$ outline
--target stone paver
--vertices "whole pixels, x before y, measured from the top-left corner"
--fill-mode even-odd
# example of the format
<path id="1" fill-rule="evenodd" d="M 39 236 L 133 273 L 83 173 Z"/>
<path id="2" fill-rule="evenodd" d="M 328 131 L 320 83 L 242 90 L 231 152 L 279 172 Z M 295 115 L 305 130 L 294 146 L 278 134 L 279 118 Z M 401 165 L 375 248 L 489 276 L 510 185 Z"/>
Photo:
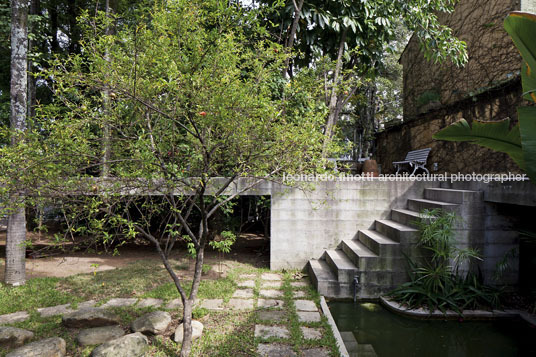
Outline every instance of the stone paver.
<path id="1" fill-rule="evenodd" d="M 203 308 L 210 310 L 223 310 L 223 299 L 206 299 L 201 302 L 200 307 Z"/>
<path id="2" fill-rule="evenodd" d="M 289 284 L 293 287 L 298 287 L 296 288 L 304 287 L 308 287 L 309 285 L 308 283 L 300 281 L 296 282 L 292 282 Z"/>
<path id="3" fill-rule="evenodd" d="M 293 291 L 293 297 L 296 298 L 302 298 L 306 296 L 307 295 L 306 292 L 299 290 L 295 291 Z"/>
<path id="4" fill-rule="evenodd" d="M 282 282 L 278 281 L 263 281 L 261 285 L 261 288 L 280 288 L 282 284 Z"/>
<path id="5" fill-rule="evenodd" d="M 104 309 L 100 308 L 84 308 L 86 309 L 81 309 L 68 314 L 65 314 L 62 318 L 62 323 L 67 327 L 80 328 L 97 327 L 104 326 L 115 325 L 120 323 L 120 318 L 109 310 Z"/>
<path id="6" fill-rule="evenodd" d="M 163 300 L 159 299 L 151 298 L 148 298 L 140 300 L 136 306 L 138 308 L 155 307 L 159 307 L 163 304 Z"/>
<path id="7" fill-rule="evenodd" d="M 41 317 L 48 317 L 57 315 L 61 315 L 70 313 L 76 311 L 71 308 L 71 304 L 63 304 L 65 305 L 51 306 L 53 307 L 38 308 L 37 310 Z M 94 299 L 89 301 L 83 302 L 78 304 L 78 309 L 83 309 L 92 307 L 97 303 Z"/>
<path id="8" fill-rule="evenodd" d="M 237 289 L 234 293 L 232 297 L 235 298 L 253 298 L 254 296 L 253 289 Z"/>
<path id="9" fill-rule="evenodd" d="M 284 304 L 285 303 L 281 300 L 271 299 L 258 299 L 257 304 L 258 307 L 261 308 L 282 308 Z"/>
<path id="10" fill-rule="evenodd" d="M 329 350 L 324 348 L 314 348 L 310 349 L 307 349 L 302 351 L 304 357 L 329 357 L 331 354 Z"/>
<path id="11" fill-rule="evenodd" d="M 319 312 L 309 312 L 297 311 L 298 319 L 301 322 L 319 322 L 321 321 L 321 317 Z"/>
<path id="12" fill-rule="evenodd" d="M 277 326 L 259 325 L 255 325 L 255 329 L 254 336 L 256 338 L 261 338 L 265 339 L 273 337 L 278 338 L 289 338 L 290 334 L 288 330 L 285 326 Z"/>
<path id="13" fill-rule="evenodd" d="M 267 289 L 265 290 L 263 289 L 259 291 L 259 294 L 262 296 L 270 298 L 274 298 L 283 297 L 284 295 L 284 293 L 283 292 L 279 290 Z"/>
<path id="14" fill-rule="evenodd" d="M 266 310 L 264 311 L 259 311 L 257 314 L 258 319 L 265 321 L 274 322 L 280 322 L 286 320 L 286 313 L 285 311 L 271 310 Z"/>
<path id="15" fill-rule="evenodd" d="M 243 288 L 254 288 L 255 286 L 255 281 L 253 280 L 245 280 L 247 281 L 240 282 L 238 285 L 238 287 Z"/>
<path id="16" fill-rule="evenodd" d="M 29 318 L 29 314 L 25 311 L 21 311 L 17 312 L 3 315 L 0 315 L 0 324 L 8 324 L 25 321 Z"/>
<path id="17" fill-rule="evenodd" d="M 257 352 L 260 356 L 265 357 L 297 357 L 291 346 L 286 345 L 274 344 L 259 344 L 257 347 Z"/>
<path id="18" fill-rule="evenodd" d="M 281 281 L 282 279 L 280 275 L 279 274 L 271 273 L 264 273 L 261 275 L 261 279 L 264 280 L 277 281 Z"/>
<path id="19" fill-rule="evenodd" d="M 177 309 L 182 307 L 182 301 L 179 297 L 179 299 L 174 299 L 168 302 L 165 307 L 167 309 Z"/>
<path id="20" fill-rule="evenodd" d="M 308 300 L 296 300 L 294 301 L 296 309 L 296 310 L 301 311 L 318 311 L 318 309 L 314 301 Z"/>
<path id="21" fill-rule="evenodd" d="M 109 301 L 99 307 L 104 308 L 121 307 L 125 307 L 133 305 L 139 300 L 135 298 L 113 298 L 109 300 Z"/>
<path id="22" fill-rule="evenodd" d="M 301 329 L 304 339 L 314 340 L 318 340 L 322 338 L 322 330 L 317 328 L 310 328 L 302 326 Z"/>
<path id="23" fill-rule="evenodd" d="M 254 279 L 256 278 L 256 274 L 241 274 L 243 275 L 239 275 L 239 279 L 245 279 L 243 280 L 250 279 L 248 280 Z"/>
<path id="24" fill-rule="evenodd" d="M 249 310 L 253 309 L 254 305 L 254 300 L 250 299 L 230 299 L 228 303 L 228 307 L 235 310 Z"/>

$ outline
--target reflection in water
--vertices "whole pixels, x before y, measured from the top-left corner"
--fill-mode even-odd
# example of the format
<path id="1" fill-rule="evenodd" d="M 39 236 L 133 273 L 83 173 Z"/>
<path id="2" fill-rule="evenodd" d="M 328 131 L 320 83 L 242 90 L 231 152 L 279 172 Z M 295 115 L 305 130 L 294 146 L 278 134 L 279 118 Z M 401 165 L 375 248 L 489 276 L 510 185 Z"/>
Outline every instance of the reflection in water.
<path id="1" fill-rule="evenodd" d="M 427 321 L 410 319 L 391 313 L 379 305 L 370 303 L 331 302 L 330 309 L 351 356 L 370 357 L 374 356 L 383 357 L 427 356 L 440 357 L 479 357 L 536 356 L 536 329 L 529 327 L 525 322 L 505 320 L 479 322 L 463 321 Z"/>

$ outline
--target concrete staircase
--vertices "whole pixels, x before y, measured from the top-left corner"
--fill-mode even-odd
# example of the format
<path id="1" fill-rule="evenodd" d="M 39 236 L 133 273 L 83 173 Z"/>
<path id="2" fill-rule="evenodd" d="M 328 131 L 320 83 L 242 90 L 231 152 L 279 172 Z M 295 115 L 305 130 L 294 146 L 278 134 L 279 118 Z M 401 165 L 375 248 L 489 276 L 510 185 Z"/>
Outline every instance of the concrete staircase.
<path id="1" fill-rule="evenodd" d="M 408 199 L 407 208 L 399 209 L 392 209 L 389 219 L 375 220 L 372 230 L 359 230 L 353 239 L 343 240 L 337 249 L 326 250 L 320 259 L 313 259 L 309 261 L 307 267 L 312 281 L 320 294 L 330 298 L 352 298 L 354 293 L 355 278 L 357 278 L 357 297 L 361 299 L 376 298 L 408 280 L 406 271 L 407 261 L 404 254 L 416 259 L 421 258 L 423 254 L 422 250 L 417 246 L 418 232 L 415 225 L 416 220 L 430 218 L 423 216 L 420 212 L 425 209 L 441 208 L 447 210 L 455 210 L 459 214 L 463 212 L 460 208 L 464 205 L 481 199 L 481 191 L 457 190 L 441 188 L 427 188 L 424 192 L 424 199 Z"/>

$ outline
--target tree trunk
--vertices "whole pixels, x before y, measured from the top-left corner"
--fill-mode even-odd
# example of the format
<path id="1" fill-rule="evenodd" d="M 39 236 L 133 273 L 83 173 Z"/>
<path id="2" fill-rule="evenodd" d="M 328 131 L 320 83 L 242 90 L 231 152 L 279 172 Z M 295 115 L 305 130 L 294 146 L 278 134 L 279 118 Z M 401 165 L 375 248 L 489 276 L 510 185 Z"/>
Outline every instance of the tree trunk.
<path id="1" fill-rule="evenodd" d="M 364 95 L 366 100 L 366 104 L 360 111 L 360 116 L 363 128 L 363 157 L 370 157 L 372 146 L 373 138 L 375 131 L 376 127 L 375 123 L 376 105 L 376 88 L 374 84 L 370 84 L 365 88 Z"/>
<path id="2" fill-rule="evenodd" d="M 27 58 L 28 36 L 27 22 L 28 18 L 28 0 L 12 0 L 11 5 L 12 14 L 11 23 L 11 85 L 10 89 L 11 105 L 11 115 L 10 120 L 12 129 L 18 132 L 26 131 L 27 99 Z M 24 205 L 24 197 L 20 192 L 12 194 L 11 201 L 15 206 L 9 217 L 7 234 L 6 249 L 5 283 L 12 285 L 20 285 L 25 283 L 25 248 L 24 244 L 26 239 L 26 221 Z M 18 133 L 12 136 L 11 145 L 17 145 L 22 138 Z"/>
<path id="3" fill-rule="evenodd" d="M 294 4 L 294 19 L 292 24 L 290 33 L 285 45 L 286 49 L 290 51 L 293 47 L 295 37 L 297 29 L 298 24 L 301 16 L 301 10 L 303 6 L 304 0 L 299 0 L 298 4 L 293 0 Z M 284 78 L 287 78 L 289 69 L 290 61 L 290 56 L 284 60 L 285 61 L 282 73 Z"/>
<path id="4" fill-rule="evenodd" d="M 334 73 L 333 81 L 331 91 L 330 100 L 328 106 L 329 112 L 324 134 L 325 134 L 322 157 L 327 159 L 328 151 L 328 147 L 334 132 L 335 127 L 337 123 L 341 108 L 342 101 L 339 97 L 339 93 L 340 73 L 342 69 L 344 49 L 346 41 L 347 28 L 342 31 L 338 52 L 336 66 Z"/>
<path id="5" fill-rule="evenodd" d="M 111 126 L 109 118 L 110 112 L 110 91 L 107 87 L 103 93 L 103 107 L 104 117 L 103 115 L 105 121 L 103 125 L 103 151 L 101 176 L 106 177 L 110 176 L 111 145 Z M 105 5 L 105 11 L 107 18 L 113 10 L 110 5 L 110 0 L 106 0 Z M 108 36 L 111 32 L 111 28 L 107 25 L 105 34 Z M 105 60 L 109 63 L 109 55 L 106 49 L 105 56 Z"/>
<path id="6" fill-rule="evenodd" d="M 180 357 L 187 357 L 191 354 L 192 340 L 192 315 L 193 303 L 195 300 L 190 297 L 183 302 L 184 305 L 183 310 L 183 339 L 182 343 Z"/>

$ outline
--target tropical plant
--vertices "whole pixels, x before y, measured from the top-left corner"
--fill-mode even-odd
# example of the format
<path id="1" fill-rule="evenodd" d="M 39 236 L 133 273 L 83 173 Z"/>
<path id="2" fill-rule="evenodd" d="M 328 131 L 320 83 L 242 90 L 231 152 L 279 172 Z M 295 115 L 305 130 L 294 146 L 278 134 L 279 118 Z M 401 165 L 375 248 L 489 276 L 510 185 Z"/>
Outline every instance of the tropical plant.
<path id="1" fill-rule="evenodd" d="M 499 292 L 494 288 L 483 285 L 475 274 L 471 272 L 471 262 L 475 260 L 482 260 L 476 250 L 469 248 L 464 249 L 457 247 L 453 228 L 459 219 L 455 213 L 436 209 L 434 210 L 425 210 L 421 213 L 425 218 L 415 222 L 419 229 L 419 244 L 427 254 L 423 261 L 417 262 L 408 257 L 410 281 L 397 288 L 388 294 L 393 299 L 406 305 L 410 308 L 418 308 L 425 307 L 431 311 L 439 310 L 443 312 L 453 310 L 461 314 L 464 309 L 493 308 L 499 306 Z"/>
<path id="2" fill-rule="evenodd" d="M 508 154 L 520 168 L 526 172 L 532 181 L 536 183 L 536 107 L 532 106 L 518 107 L 518 123 L 510 129 L 510 120 L 506 119 L 501 121 L 491 122 L 474 121 L 472 127 L 463 119 L 440 131 L 433 136 L 436 140 L 457 141 L 464 141 L 471 142 L 490 149 Z M 536 103 L 536 43 L 533 38 L 536 31 L 536 15 L 523 12 L 512 12 L 506 19 L 504 24 L 506 31 L 510 34 L 524 61 L 521 72 L 524 99 Z"/>

